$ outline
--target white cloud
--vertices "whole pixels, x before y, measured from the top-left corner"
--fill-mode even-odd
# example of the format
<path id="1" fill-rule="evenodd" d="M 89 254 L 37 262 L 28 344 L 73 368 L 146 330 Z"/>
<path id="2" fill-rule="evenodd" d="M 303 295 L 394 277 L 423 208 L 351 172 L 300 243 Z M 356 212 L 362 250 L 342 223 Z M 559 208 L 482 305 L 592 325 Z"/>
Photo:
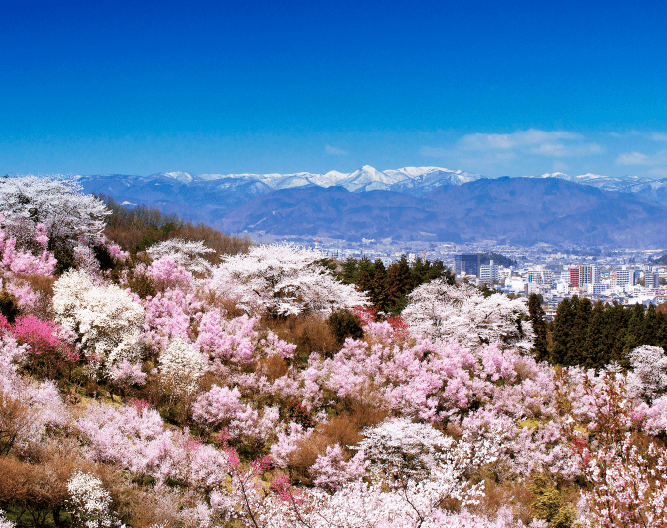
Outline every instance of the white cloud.
<path id="1" fill-rule="evenodd" d="M 632 152 L 630 153 L 623 153 L 619 155 L 616 161 L 617 164 L 626 165 L 643 165 L 648 164 L 648 156 L 644 154 L 637 152 Z"/>
<path id="2" fill-rule="evenodd" d="M 605 148 L 596 143 L 586 143 L 583 135 L 577 133 L 562 131 L 545 131 L 533 129 L 505 134 L 494 134 L 476 133 L 463 135 L 451 149 L 425 146 L 421 150 L 421 155 L 435 157 L 457 157 L 460 161 L 473 155 L 476 161 L 482 159 L 487 162 L 498 161 L 506 161 L 522 157 L 537 156 L 556 158 L 583 157 L 598 154 L 605 152 Z"/>
<path id="3" fill-rule="evenodd" d="M 655 141 L 667 141 L 667 133 L 654 133 L 651 135 L 651 139 L 652 139 Z"/>
<path id="4" fill-rule="evenodd" d="M 326 145 L 325 150 L 327 154 L 339 156 L 345 156 L 349 154 L 347 151 L 328 145 Z"/>
<path id="5" fill-rule="evenodd" d="M 621 153 L 616 160 L 616 163 L 622 165 L 656 165 L 664 163 L 667 163 L 667 150 L 661 150 L 652 156 L 635 151 L 628 153 Z"/>
<path id="6" fill-rule="evenodd" d="M 460 149 L 469 150 L 505 149 L 506 150 L 549 143 L 557 140 L 566 139 L 573 140 L 582 138 L 581 134 L 561 131 L 550 132 L 532 129 L 516 132 L 508 134 L 489 134 L 477 133 L 464 135 L 459 141 Z"/>
<path id="7" fill-rule="evenodd" d="M 561 143 L 543 143 L 536 147 L 529 150 L 533 153 L 546 156 L 559 157 L 576 157 L 602 153 L 606 149 L 595 143 L 576 145 L 568 145 Z"/>
<path id="8" fill-rule="evenodd" d="M 649 171 L 652 175 L 659 177 L 667 178 L 667 168 L 655 168 Z"/>

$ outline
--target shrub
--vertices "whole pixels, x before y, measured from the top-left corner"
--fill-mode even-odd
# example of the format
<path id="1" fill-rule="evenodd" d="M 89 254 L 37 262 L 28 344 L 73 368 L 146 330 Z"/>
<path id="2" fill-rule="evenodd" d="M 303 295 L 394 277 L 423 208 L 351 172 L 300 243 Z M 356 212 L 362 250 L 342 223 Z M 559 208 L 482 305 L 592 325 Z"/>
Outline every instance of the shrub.
<path id="1" fill-rule="evenodd" d="M 331 314 L 327 320 L 327 324 L 333 335 L 341 346 L 347 337 L 351 337 L 355 339 L 363 339 L 364 335 L 360 318 L 346 310 L 340 310 Z"/>
<path id="2" fill-rule="evenodd" d="M 14 296 L 10 294 L 7 290 L 3 288 L 0 292 L 0 313 L 6 318 L 9 323 L 14 323 L 15 319 L 20 313 L 18 302 Z"/>

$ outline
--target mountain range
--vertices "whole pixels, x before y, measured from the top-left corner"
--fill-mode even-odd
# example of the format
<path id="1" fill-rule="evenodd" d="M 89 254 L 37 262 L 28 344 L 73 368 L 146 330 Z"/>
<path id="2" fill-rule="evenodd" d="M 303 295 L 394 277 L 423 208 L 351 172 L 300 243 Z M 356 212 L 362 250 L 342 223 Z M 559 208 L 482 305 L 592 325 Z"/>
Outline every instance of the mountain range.
<path id="1" fill-rule="evenodd" d="M 435 167 L 411 167 L 382 171 L 365 166 L 349 174 L 333 171 L 326 173 L 198 175 L 182 172 L 159 173 L 150 176 L 112 175 L 78 176 L 85 191 L 108 195 L 126 205 L 143 204 L 214 226 L 231 233 L 267 233 L 279 236 L 325 236 L 350 240 L 365 238 L 459 242 L 494 241 L 526 245 L 542 242 L 558 245 L 637 247 L 667 247 L 667 181 L 634 177 L 616 178 L 591 174 L 576 176 L 556 173 L 530 178 L 485 178 L 478 174 Z"/>

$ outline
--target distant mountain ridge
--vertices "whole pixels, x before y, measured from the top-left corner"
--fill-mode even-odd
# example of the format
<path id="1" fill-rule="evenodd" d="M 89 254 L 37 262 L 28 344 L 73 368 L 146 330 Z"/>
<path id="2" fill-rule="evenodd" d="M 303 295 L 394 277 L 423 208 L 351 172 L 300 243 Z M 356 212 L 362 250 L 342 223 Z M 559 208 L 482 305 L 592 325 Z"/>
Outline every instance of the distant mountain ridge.
<path id="1" fill-rule="evenodd" d="M 367 165 L 349 174 L 332 171 L 327 173 L 196 175 L 184 172 L 161 173 L 148 176 L 122 175 L 78 176 L 86 192 L 105 194 L 123 203 L 148 205 L 220 228 L 231 233 L 263 232 L 283 236 L 326 236 L 349 239 L 387 237 L 408 240 L 452 241 L 501 240 L 523 244 L 546 242 L 555 244 L 616 245 L 620 247 L 667 247 L 667 191 L 667 181 L 635 177 L 615 178 L 590 174 L 577 176 L 555 173 L 532 178 L 485 178 L 481 175 L 437 167 L 412 167 L 381 171 Z"/>
<path id="2" fill-rule="evenodd" d="M 295 235 L 340 238 L 351 240 L 389 238 L 396 240 L 447 241 L 456 243 L 490 241 L 520 245 L 531 245 L 542 242 L 560 246 L 570 244 L 613 247 L 667 247 L 667 208 L 639 200 L 632 194 L 605 191 L 560 179 L 506 178 L 481 179 L 459 186 L 439 186 L 422 198 L 389 191 L 371 191 L 363 193 L 352 193 L 341 187 L 288 189 L 256 197 L 229 213 L 215 225 L 227 232 L 264 232 L 282 236 Z"/>
<path id="3" fill-rule="evenodd" d="M 359 192 L 375 190 L 389 190 L 414 194 L 422 194 L 439 185 L 458 185 L 484 177 L 476 174 L 437 167 L 409 167 L 393 170 L 380 171 L 367 165 L 351 173 L 332 171 L 322 174 L 303 172 L 287 174 L 272 173 L 268 174 L 209 174 L 195 175 L 184 172 L 157 173 L 146 178 L 168 177 L 173 178 L 185 184 L 196 184 L 201 181 L 205 182 L 236 183 L 258 182 L 273 190 L 302 187 L 313 185 L 326 188 L 333 186 L 340 186 L 351 192 Z"/>
<path id="4" fill-rule="evenodd" d="M 426 194 L 436 187 L 446 185 L 460 185 L 485 178 L 485 176 L 460 170 L 455 170 L 439 167 L 407 167 L 382 171 L 367 165 L 351 173 L 332 171 L 322 174 L 305 172 L 282 174 L 277 173 L 259 174 L 250 173 L 230 174 L 205 174 L 197 175 L 186 172 L 172 172 L 158 173 L 147 176 L 121 175 L 100 175 L 78 176 L 82 183 L 91 183 L 96 179 L 105 179 L 110 177 L 132 180 L 132 185 L 138 180 L 146 181 L 175 180 L 187 186 L 222 186 L 227 189 L 237 189 L 253 187 L 253 194 L 267 193 L 279 189 L 306 187 L 312 185 L 322 187 L 340 186 L 352 192 L 359 192 L 375 190 L 387 190 L 422 196 Z M 613 177 L 588 173 L 583 175 L 571 176 L 564 173 L 557 172 L 534 176 L 524 176 L 538 178 L 556 178 L 599 188 L 603 190 L 633 193 L 646 193 L 647 198 L 667 202 L 667 178 L 658 180 L 635 176 Z"/>

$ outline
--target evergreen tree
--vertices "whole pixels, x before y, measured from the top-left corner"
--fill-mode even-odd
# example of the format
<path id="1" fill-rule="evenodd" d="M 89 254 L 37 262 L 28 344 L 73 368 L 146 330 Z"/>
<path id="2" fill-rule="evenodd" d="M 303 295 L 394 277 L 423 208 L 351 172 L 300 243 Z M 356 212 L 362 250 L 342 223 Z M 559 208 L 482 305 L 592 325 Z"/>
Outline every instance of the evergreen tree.
<path id="1" fill-rule="evenodd" d="M 357 291 L 362 291 L 370 293 L 373 287 L 373 278 L 370 273 L 366 269 L 359 274 L 356 284 Z"/>
<path id="2" fill-rule="evenodd" d="M 349 257 L 342 265 L 343 270 L 340 278 L 344 284 L 356 284 L 359 274 L 357 258 Z"/>
<path id="3" fill-rule="evenodd" d="M 556 365 L 564 365 L 571 339 L 572 326 L 575 315 L 572 305 L 577 296 L 574 296 L 572 300 L 566 298 L 559 304 L 553 326 L 553 343 L 549 353 L 549 363 Z"/>
<path id="4" fill-rule="evenodd" d="M 623 350 L 629 317 L 629 311 L 619 304 L 615 302 L 613 306 L 607 308 L 605 315 L 605 321 L 603 334 L 605 337 L 607 353 L 606 364 L 614 361 L 623 364 L 628 364 L 624 360 Z"/>
<path id="5" fill-rule="evenodd" d="M 572 300 L 572 309 L 574 313 L 574 318 L 572 322 L 569 344 L 565 355 L 563 364 L 571 366 L 585 364 L 588 356 L 586 349 L 587 333 L 592 306 L 589 298 L 579 298 L 574 296 Z"/>
<path id="6" fill-rule="evenodd" d="M 662 347 L 663 349 L 667 350 L 667 314 L 658 307 L 656 310 L 656 324 L 657 328 L 656 333 L 657 345 Z"/>
<path id="7" fill-rule="evenodd" d="M 371 283 L 370 298 L 375 307 L 380 311 L 385 311 L 388 309 L 390 300 L 387 288 L 387 274 L 383 262 L 378 259 L 375 263 L 375 273 Z"/>
<path id="8" fill-rule="evenodd" d="M 417 258 L 414 262 L 411 267 L 411 272 L 412 282 L 413 288 L 427 282 L 427 277 L 430 265 L 429 261 L 424 261 L 423 262 L 421 258 Z"/>
<path id="9" fill-rule="evenodd" d="M 635 348 L 644 344 L 644 306 L 638 303 L 632 308 L 630 317 L 628 322 L 626 334 L 624 339 L 623 354 L 623 359 L 627 358 L 629 353 Z"/>
<path id="10" fill-rule="evenodd" d="M 642 345 L 659 346 L 658 335 L 658 320 L 656 310 L 654 305 L 650 304 L 647 310 L 644 318 L 643 341 Z"/>
<path id="11" fill-rule="evenodd" d="M 389 300 L 389 304 L 393 305 L 392 312 L 397 312 L 405 306 L 406 302 L 405 296 L 413 290 L 412 274 L 404 254 L 401 259 L 390 267 L 387 279 L 387 287 Z"/>
<path id="12" fill-rule="evenodd" d="M 359 277 L 365 270 L 368 273 L 371 279 L 374 277 L 375 269 L 374 263 L 370 261 L 370 258 L 363 256 L 358 262 L 358 269 L 357 273 Z"/>
<path id="13" fill-rule="evenodd" d="M 604 327 L 604 322 L 605 308 L 600 300 L 595 305 L 591 313 L 588 326 L 584 360 L 582 364 L 585 368 L 590 368 L 601 369 L 607 362 L 607 358 L 609 354 L 606 348 L 603 331 Z"/>
<path id="14" fill-rule="evenodd" d="M 542 307 L 542 296 L 534 293 L 529 296 L 528 303 L 530 318 L 535 336 L 535 340 L 533 348 L 533 353 L 537 361 L 543 361 L 548 359 L 548 353 L 547 330 L 544 318 L 545 313 Z"/>

